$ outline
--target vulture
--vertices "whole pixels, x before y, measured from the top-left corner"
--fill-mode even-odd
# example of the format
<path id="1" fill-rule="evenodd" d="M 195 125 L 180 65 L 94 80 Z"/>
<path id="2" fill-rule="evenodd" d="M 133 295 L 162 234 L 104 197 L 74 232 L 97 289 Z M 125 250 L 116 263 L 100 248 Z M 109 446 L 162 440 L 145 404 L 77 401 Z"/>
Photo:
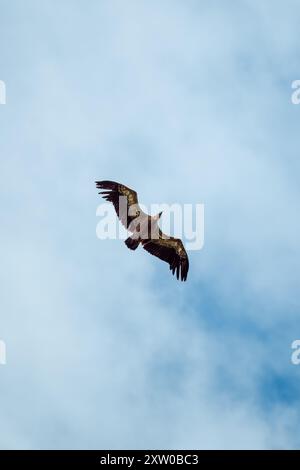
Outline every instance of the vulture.
<path id="1" fill-rule="evenodd" d="M 168 263 L 173 275 L 176 273 L 176 277 L 182 281 L 186 281 L 189 268 L 189 260 L 185 249 L 181 240 L 167 235 L 162 232 L 158 225 L 162 212 L 154 216 L 144 213 L 139 205 L 137 193 L 132 189 L 122 184 L 112 181 L 96 181 L 96 187 L 101 190 L 99 193 L 106 200 L 112 203 L 120 220 L 125 227 L 131 234 L 125 241 L 126 246 L 132 250 L 136 250 L 140 244 L 146 251 L 155 256 Z"/>

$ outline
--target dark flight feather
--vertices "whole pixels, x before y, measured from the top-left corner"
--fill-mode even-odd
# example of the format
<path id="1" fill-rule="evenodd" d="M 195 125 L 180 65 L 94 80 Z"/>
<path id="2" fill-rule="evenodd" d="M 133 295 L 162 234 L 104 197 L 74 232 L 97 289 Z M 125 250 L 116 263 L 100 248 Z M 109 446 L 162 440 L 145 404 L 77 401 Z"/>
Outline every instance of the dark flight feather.
<path id="1" fill-rule="evenodd" d="M 137 193 L 133 190 L 126 186 L 112 181 L 96 181 L 96 187 L 99 189 L 105 190 L 98 193 L 103 196 L 102 197 L 113 204 L 117 214 L 120 220 L 127 229 L 131 223 L 141 212 L 141 210 L 138 204 L 138 200 Z M 119 201 L 121 196 L 126 197 L 127 201 L 127 206 L 125 211 L 121 210 L 119 206 Z"/>
<path id="2" fill-rule="evenodd" d="M 160 232 L 160 239 L 142 240 L 142 244 L 144 249 L 153 255 L 168 263 L 173 275 L 176 273 L 177 279 L 181 278 L 181 281 L 186 281 L 189 268 L 189 262 L 187 254 L 181 240 L 171 237 L 166 236 Z"/>

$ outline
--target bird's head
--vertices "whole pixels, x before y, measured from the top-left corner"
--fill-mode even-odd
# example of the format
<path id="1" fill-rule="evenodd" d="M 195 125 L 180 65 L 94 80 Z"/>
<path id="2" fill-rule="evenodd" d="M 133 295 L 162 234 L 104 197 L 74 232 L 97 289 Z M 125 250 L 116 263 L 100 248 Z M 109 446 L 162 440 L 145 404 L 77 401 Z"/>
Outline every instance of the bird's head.
<path id="1" fill-rule="evenodd" d="M 159 220 L 163 212 L 162 211 L 160 212 L 156 215 L 155 214 L 155 218 L 154 216 L 155 220 Z"/>

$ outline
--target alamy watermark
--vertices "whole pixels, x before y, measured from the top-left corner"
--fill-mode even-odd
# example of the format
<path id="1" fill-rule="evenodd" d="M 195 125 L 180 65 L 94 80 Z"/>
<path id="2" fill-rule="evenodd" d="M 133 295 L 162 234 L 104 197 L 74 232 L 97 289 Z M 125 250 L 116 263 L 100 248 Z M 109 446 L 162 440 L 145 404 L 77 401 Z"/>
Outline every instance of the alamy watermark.
<path id="1" fill-rule="evenodd" d="M 4 341 L 2 340 L 0 340 L 0 365 L 5 365 L 6 363 L 6 345 Z"/>
<path id="2" fill-rule="evenodd" d="M 291 348 L 294 350 L 291 356 L 291 360 L 292 364 L 297 365 L 299 365 L 300 363 L 300 340 L 294 340 L 291 345 Z"/>
<path id="3" fill-rule="evenodd" d="M 300 80 L 294 80 L 291 86 L 294 91 L 291 96 L 291 100 L 293 104 L 298 105 L 300 104 Z"/>
<path id="4" fill-rule="evenodd" d="M 202 250 L 204 243 L 204 204 L 153 204 L 149 207 L 142 205 L 127 205 L 127 198 L 120 195 L 118 207 L 119 218 L 128 229 L 135 236 L 141 239 L 157 239 L 163 236 L 166 240 L 171 235 L 177 238 L 183 239 L 187 250 Z M 96 234 L 99 239 L 118 239 L 125 240 L 128 235 L 117 218 L 115 210 L 112 204 L 102 203 L 97 207 L 96 214 L 100 218 L 96 228 Z M 148 217 L 147 214 L 158 214 L 154 216 Z"/>
<path id="5" fill-rule="evenodd" d="M 0 104 L 6 104 L 6 85 L 4 81 L 0 80 Z"/>

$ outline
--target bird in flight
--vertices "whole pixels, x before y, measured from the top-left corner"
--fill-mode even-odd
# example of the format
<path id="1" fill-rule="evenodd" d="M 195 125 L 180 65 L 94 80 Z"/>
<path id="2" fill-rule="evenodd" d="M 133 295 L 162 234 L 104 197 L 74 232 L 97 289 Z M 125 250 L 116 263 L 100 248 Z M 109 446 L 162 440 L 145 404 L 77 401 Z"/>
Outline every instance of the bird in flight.
<path id="1" fill-rule="evenodd" d="M 125 185 L 111 181 L 96 181 L 96 188 L 103 190 L 99 192 L 103 198 L 112 203 L 120 220 L 125 227 L 132 234 L 124 241 L 129 249 L 134 250 L 141 244 L 144 249 L 153 255 L 168 263 L 173 275 L 176 273 L 176 277 L 182 281 L 186 281 L 189 268 L 189 260 L 185 249 L 181 240 L 167 235 L 162 232 L 158 225 L 162 212 L 154 216 L 151 216 L 142 211 L 141 207 L 139 206 L 137 193 Z"/>

